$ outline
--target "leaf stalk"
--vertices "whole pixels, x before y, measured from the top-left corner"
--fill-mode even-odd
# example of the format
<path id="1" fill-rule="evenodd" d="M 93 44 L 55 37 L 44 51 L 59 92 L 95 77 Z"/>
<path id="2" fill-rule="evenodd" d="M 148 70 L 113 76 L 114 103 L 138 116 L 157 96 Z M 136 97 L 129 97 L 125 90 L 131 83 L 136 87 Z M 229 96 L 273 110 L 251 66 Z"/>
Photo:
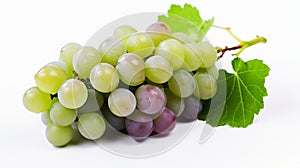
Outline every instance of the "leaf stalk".
<path id="1" fill-rule="evenodd" d="M 229 27 L 224 27 L 213 25 L 213 27 L 227 31 L 229 34 L 231 36 L 237 41 L 239 42 L 239 45 L 232 47 L 225 46 L 224 48 L 218 47 L 216 47 L 217 53 L 221 53 L 220 54 L 218 57 L 218 59 L 222 58 L 227 51 L 230 51 L 239 49 L 240 50 L 236 53 L 231 55 L 238 57 L 246 48 L 247 48 L 254 45 L 261 43 L 266 43 L 267 41 L 268 40 L 264 37 L 260 36 L 256 36 L 255 38 L 248 41 L 243 40 L 241 39 L 233 33 Z"/>

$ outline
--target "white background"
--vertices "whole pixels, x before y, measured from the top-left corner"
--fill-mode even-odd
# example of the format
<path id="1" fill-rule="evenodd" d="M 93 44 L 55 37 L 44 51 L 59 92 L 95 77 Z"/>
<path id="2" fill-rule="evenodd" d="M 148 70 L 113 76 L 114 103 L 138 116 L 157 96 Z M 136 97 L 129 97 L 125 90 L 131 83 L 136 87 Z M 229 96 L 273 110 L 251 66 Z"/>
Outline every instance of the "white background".
<path id="1" fill-rule="evenodd" d="M 96 0 L 54 0 L 50 1 L 30 0 L 24 1 L 20 0 L 6 1 L 0 0 L 0 80 L 1 92 L 0 121 L 0 167 L 81 167 L 85 166 L 94 167 L 201 167 L 208 168 L 212 167 L 245 168 L 262 167 L 285 168 L 300 167 L 300 140 L 299 81 L 299 64 L 300 60 L 299 49 L 299 19 L 296 12 L 300 7 L 297 0 L 275 0 L 271 1 L 255 0 L 250 1 L 230 0 L 187 0 L 183 1 L 157 0 L 140 1 L 126 0 L 110 0 L 106 1 Z M 198 8 L 205 19 L 215 16 L 215 25 L 230 26 L 234 32 L 244 39 L 250 39 L 258 35 L 266 36 L 269 43 L 255 46 L 246 50 L 241 56 L 245 59 L 260 58 L 272 68 L 266 83 L 269 95 L 265 100 L 265 107 L 252 125 L 245 129 L 235 129 L 227 127 L 218 128 L 212 137 L 204 144 L 198 144 L 200 130 L 204 125 L 198 121 L 195 126 L 183 141 L 167 152 L 154 157 L 138 159 L 120 157 L 103 150 L 93 143 L 80 144 L 76 146 L 72 145 L 64 148 L 56 148 L 49 144 L 45 137 L 45 128 L 40 121 L 40 116 L 29 112 L 22 106 L 22 96 L 25 90 L 34 85 L 33 74 L 43 65 L 58 58 L 60 48 L 65 44 L 72 41 L 84 44 L 96 31 L 109 22 L 122 16 L 139 12 L 166 12 L 171 3 L 184 5 L 184 2 L 190 3 Z M 208 36 L 214 45 L 232 45 L 237 44 L 223 30 L 211 29 Z"/>

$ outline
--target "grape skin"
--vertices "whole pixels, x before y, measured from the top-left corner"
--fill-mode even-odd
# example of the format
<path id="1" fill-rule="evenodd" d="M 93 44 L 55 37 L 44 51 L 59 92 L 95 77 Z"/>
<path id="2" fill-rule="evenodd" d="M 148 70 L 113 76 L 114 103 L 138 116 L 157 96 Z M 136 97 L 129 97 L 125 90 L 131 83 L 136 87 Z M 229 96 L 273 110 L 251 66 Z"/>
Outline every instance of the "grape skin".
<path id="1" fill-rule="evenodd" d="M 107 63 L 99 63 L 91 70 L 90 77 L 90 81 L 92 86 L 98 91 L 102 93 L 107 93 L 111 92 L 115 89 L 116 89 L 119 83 L 119 76 L 117 70 L 111 65 Z"/>
<path id="2" fill-rule="evenodd" d="M 137 101 L 137 106 L 139 110 L 147 114 L 154 114 L 160 112 L 161 110 L 165 105 L 166 98 L 162 90 L 159 88 L 155 86 L 149 85 L 142 85 L 136 90 L 135 94 Z"/>
<path id="3" fill-rule="evenodd" d="M 53 123 L 60 126 L 67 126 L 72 124 L 75 120 L 77 116 L 77 111 L 73 109 L 68 109 L 63 106 L 59 101 L 56 101 L 52 106 L 50 110 L 50 118 Z"/>
<path id="4" fill-rule="evenodd" d="M 119 131 L 121 131 L 125 129 L 125 117 L 119 117 L 113 114 L 110 110 L 107 104 L 106 103 L 101 107 L 101 111 L 104 117 L 109 124 L 114 128 Z"/>
<path id="5" fill-rule="evenodd" d="M 35 74 L 34 79 L 36 83 L 38 88 L 42 91 L 46 93 L 53 94 L 57 93 L 58 90 L 62 83 L 66 81 L 68 78 L 67 73 L 62 69 L 57 66 L 53 65 L 46 65 L 42 68 Z"/>
<path id="6" fill-rule="evenodd" d="M 217 68 L 215 64 L 207 68 L 200 68 L 196 71 L 202 73 L 207 73 L 211 75 L 215 80 L 218 80 L 219 74 L 218 68 Z"/>
<path id="7" fill-rule="evenodd" d="M 202 110 L 202 104 L 201 102 L 196 96 L 192 95 L 190 97 L 184 98 L 185 109 L 184 109 L 182 113 L 179 117 L 181 121 L 193 121 L 197 119 L 198 115 Z"/>
<path id="8" fill-rule="evenodd" d="M 59 126 L 52 123 L 49 123 L 46 130 L 46 136 L 49 142 L 55 146 L 59 147 L 67 145 L 72 139 L 73 135 L 73 130 L 72 126 Z"/>
<path id="9" fill-rule="evenodd" d="M 212 44 L 207 41 L 204 41 L 199 43 L 199 48 L 201 51 L 201 53 L 202 63 L 200 67 L 202 68 L 206 68 L 211 66 L 214 65 L 217 60 L 217 53 L 216 49 L 212 46 Z"/>
<path id="10" fill-rule="evenodd" d="M 41 114 L 41 119 L 44 125 L 46 126 L 51 123 L 52 123 L 50 116 L 50 112 L 48 111 L 44 112 Z"/>
<path id="11" fill-rule="evenodd" d="M 179 70 L 174 72 L 173 76 L 168 82 L 169 89 L 177 96 L 183 98 L 188 97 L 193 94 L 196 88 L 196 84 L 194 79 L 192 75 L 188 72 L 184 70 Z"/>
<path id="12" fill-rule="evenodd" d="M 92 47 L 85 46 L 83 47 L 75 53 L 73 60 L 73 63 L 74 69 L 80 78 L 88 78 L 93 67 L 102 61 L 102 57 L 99 52 L 99 51 Z"/>
<path id="13" fill-rule="evenodd" d="M 122 81 L 124 83 L 131 86 L 135 86 L 139 85 L 143 83 L 146 77 L 145 76 L 145 64 L 142 58 L 137 55 L 133 53 L 128 53 L 121 56 L 118 61 L 116 68 L 118 71 L 120 78 Z"/>
<path id="14" fill-rule="evenodd" d="M 54 61 L 47 64 L 48 65 L 53 65 L 58 67 L 62 69 L 66 72 L 68 79 L 73 77 L 73 68 L 70 68 L 70 66 L 64 62 L 62 61 Z"/>
<path id="15" fill-rule="evenodd" d="M 164 91 L 165 94 L 167 99 L 166 103 L 166 107 L 172 110 L 176 116 L 176 117 L 180 116 L 183 111 L 185 107 L 184 101 L 183 98 L 178 97 L 171 92 L 169 88 L 165 88 Z"/>
<path id="16" fill-rule="evenodd" d="M 162 41 L 158 46 L 156 50 L 155 55 L 160 55 L 164 57 L 169 60 L 173 68 L 173 70 L 177 70 L 181 68 L 183 66 L 184 62 L 184 49 L 182 45 L 178 40 L 172 39 L 169 39 Z"/>
<path id="17" fill-rule="evenodd" d="M 165 108 L 161 111 L 163 112 L 153 121 L 154 123 L 154 132 L 158 133 L 159 134 L 164 135 L 168 134 L 175 128 L 176 122 L 176 117 L 174 113 L 174 112 L 167 108 Z"/>
<path id="18" fill-rule="evenodd" d="M 185 34 L 181 32 L 174 32 L 172 35 L 173 38 L 179 41 L 183 44 L 188 43 L 192 43 L 192 40 Z"/>
<path id="19" fill-rule="evenodd" d="M 31 111 L 32 112 L 38 113 L 47 111 L 51 106 L 51 98 L 49 94 L 43 92 L 39 89 L 36 87 L 32 87 L 25 92 L 23 96 L 23 103 L 27 110 Z"/>
<path id="20" fill-rule="evenodd" d="M 125 47 L 124 46 L 121 42 L 122 41 L 117 40 L 113 38 L 109 38 L 104 41 L 103 41 L 99 47 L 100 54 L 102 55 L 102 61 L 100 62 L 107 63 L 108 63 L 114 66 L 116 65 L 118 58 L 127 52 Z"/>
<path id="21" fill-rule="evenodd" d="M 216 94 L 217 90 L 217 82 L 211 75 L 207 73 L 203 73 L 197 72 L 194 76 L 195 82 L 196 80 L 196 85 L 197 87 L 194 93 L 194 95 L 201 99 L 206 100 L 211 98 Z"/>
<path id="22" fill-rule="evenodd" d="M 125 124 L 127 133 L 133 138 L 138 141 L 146 139 L 147 137 L 151 135 L 152 131 L 154 130 L 154 126 L 153 121 L 151 117 L 145 114 L 144 114 L 137 110 L 135 112 L 125 119 Z"/>
<path id="23" fill-rule="evenodd" d="M 70 71 L 73 71 L 74 67 L 73 66 L 73 58 L 75 53 L 83 47 L 80 44 L 76 43 L 69 43 L 67 44 L 61 48 L 60 53 L 59 61 L 61 61 L 67 64 L 70 69 Z"/>
<path id="24" fill-rule="evenodd" d="M 88 91 L 84 83 L 78 80 L 74 79 L 69 79 L 61 86 L 58 92 L 58 98 L 61 104 L 65 107 L 71 109 L 73 109 L 81 107 L 86 102 L 88 95 Z"/>
<path id="25" fill-rule="evenodd" d="M 203 59 L 201 57 L 201 52 L 199 46 L 201 44 L 195 43 L 185 43 L 187 44 L 183 44 L 184 51 L 185 57 L 184 64 L 183 68 L 191 72 L 197 70 L 202 64 Z"/>
<path id="26" fill-rule="evenodd" d="M 171 34 L 171 30 L 168 25 L 162 22 L 156 22 L 152 24 L 146 29 L 146 33 L 150 35 L 153 41 L 155 46 L 158 46 L 160 42 L 165 40 L 169 38 L 170 38 Z"/>
<path id="27" fill-rule="evenodd" d="M 106 127 L 104 119 L 98 113 L 94 112 L 89 112 L 91 113 L 86 113 L 80 116 L 78 122 L 78 129 L 81 135 L 87 139 L 94 140 L 98 139 L 99 138 L 104 134 Z"/>
<path id="28" fill-rule="evenodd" d="M 156 56 L 152 56 L 146 60 L 145 65 L 146 63 L 146 77 L 150 80 L 155 83 L 160 84 L 167 82 L 172 76 L 173 74 L 173 70 L 172 66 L 168 60 L 161 56 L 157 55 Z"/>
<path id="29" fill-rule="evenodd" d="M 99 110 L 103 104 L 104 103 L 104 99 L 102 94 L 94 89 L 88 89 L 88 97 L 84 105 L 77 109 L 78 115 L 79 116 L 85 113 L 90 112 L 94 112 Z"/>
<path id="30" fill-rule="evenodd" d="M 125 46 L 128 52 L 137 54 L 139 56 L 142 58 L 145 58 L 152 54 L 154 50 L 154 44 L 152 39 L 148 34 L 144 33 L 138 33 L 134 34 L 129 37 L 128 38 Z"/>
<path id="31" fill-rule="evenodd" d="M 118 88 L 112 92 L 108 98 L 108 105 L 111 112 L 115 115 L 119 117 L 125 117 L 131 114 L 135 110 L 136 104 L 136 99 L 133 93 L 130 91 L 126 89 L 122 88 Z"/>
<path id="32" fill-rule="evenodd" d="M 114 30 L 113 35 L 114 38 L 119 40 L 123 43 L 124 47 L 126 44 L 127 38 L 131 35 L 137 32 L 137 30 L 133 27 L 129 25 L 122 25 L 118 27 Z"/>

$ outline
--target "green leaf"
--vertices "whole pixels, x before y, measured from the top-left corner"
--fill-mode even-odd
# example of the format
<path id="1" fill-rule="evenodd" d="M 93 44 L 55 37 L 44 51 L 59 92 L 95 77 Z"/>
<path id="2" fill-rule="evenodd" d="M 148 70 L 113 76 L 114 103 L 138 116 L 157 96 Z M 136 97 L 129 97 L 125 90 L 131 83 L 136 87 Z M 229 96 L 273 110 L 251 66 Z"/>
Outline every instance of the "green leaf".
<path id="1" fill-rule="evenodd" d="M 200 16 L 198 9 L 188 4 L 185 4 L 183 8 L 181 6 L 172 4 L 168 12 L 168 16 L 162 15 L 158 17 L 158 21 L 166 23 L 171 28 L 172 32 L 180 32 L 184 33 L 189 36 L 192 40 L 197 42 L 201 41 L 214 22 L 214 18 L 212 18 L 208 20 L 203 20 Z"/>
<path id="2" fill-rule="evenodd" d="M 263 97 L 268 95 L 265 86 L 264 88 L 265 78 L 269 75 L 270 68 L 261 61 L 256 59 L 245 62 L 240 58 L 236 57 L 232 62 L 232 65 L 235 73 L 229 73 L 224 70 L 219 70 L 220 77 L 218 81 L 218 89 L 217 93 L 211 100 L 203 101 L 203 110 L 199 117 L 200 120 L 206 120 L 207 123 L 213 126 L 229 125 L 233 127 L 246 127 L 253 123 L 254 115 L 259 114 L 260 110 L 264 108 L 264 104 Z"/>

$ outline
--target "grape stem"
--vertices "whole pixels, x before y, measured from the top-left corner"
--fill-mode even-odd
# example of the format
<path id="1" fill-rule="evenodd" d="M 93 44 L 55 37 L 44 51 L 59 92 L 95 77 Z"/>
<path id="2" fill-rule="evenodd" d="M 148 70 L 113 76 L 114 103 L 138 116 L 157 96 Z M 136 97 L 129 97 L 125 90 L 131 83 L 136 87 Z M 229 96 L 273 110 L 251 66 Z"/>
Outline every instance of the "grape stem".
<path id="1" fill-rule="evenodd" d="M 224 30 L 226 30 L 233 38 L 239 42 L 239 45 L 232 47 L 225 46 L 224 48 L 218 47 L 216 47 L 217 53 L 221 53 L 218 57 L 218 59 L 222 58 L 227 51 L 230 51 L 239 49 L 240 50 L 236 53 L 231 55 L 234 56 L 239 57 L 239 56 L 242 52 L 243 51 L 247 48 L 251 46 L 255 45 L 259 43 L 266 43 L 267 41 L 265 37 L 259 36 L 255 36 L 257 37 L 251 40 L 247 41 L 242 40 L 233 33 L 229 27 L 224 27 L 213 25 L 213 27 L 218 28 Z"/>
<path id="2" fill-rule="evenodd" d="M 86 78 L 80 78 L 77 72 L 75 71 L 73 71 L 73 78 L 79 80 L 85 84 L 88 89 L 92 89 L 93 88 L 90 82 L 90 79 L 88 78 L 84 79 Z"/>
<path id="3" fill-rule="evenodd" d="M 56 93 L 54 94 L 50 94 L 51 100 L 53 100 L 53 99 L 58 97 L 58 94 Z"/>

